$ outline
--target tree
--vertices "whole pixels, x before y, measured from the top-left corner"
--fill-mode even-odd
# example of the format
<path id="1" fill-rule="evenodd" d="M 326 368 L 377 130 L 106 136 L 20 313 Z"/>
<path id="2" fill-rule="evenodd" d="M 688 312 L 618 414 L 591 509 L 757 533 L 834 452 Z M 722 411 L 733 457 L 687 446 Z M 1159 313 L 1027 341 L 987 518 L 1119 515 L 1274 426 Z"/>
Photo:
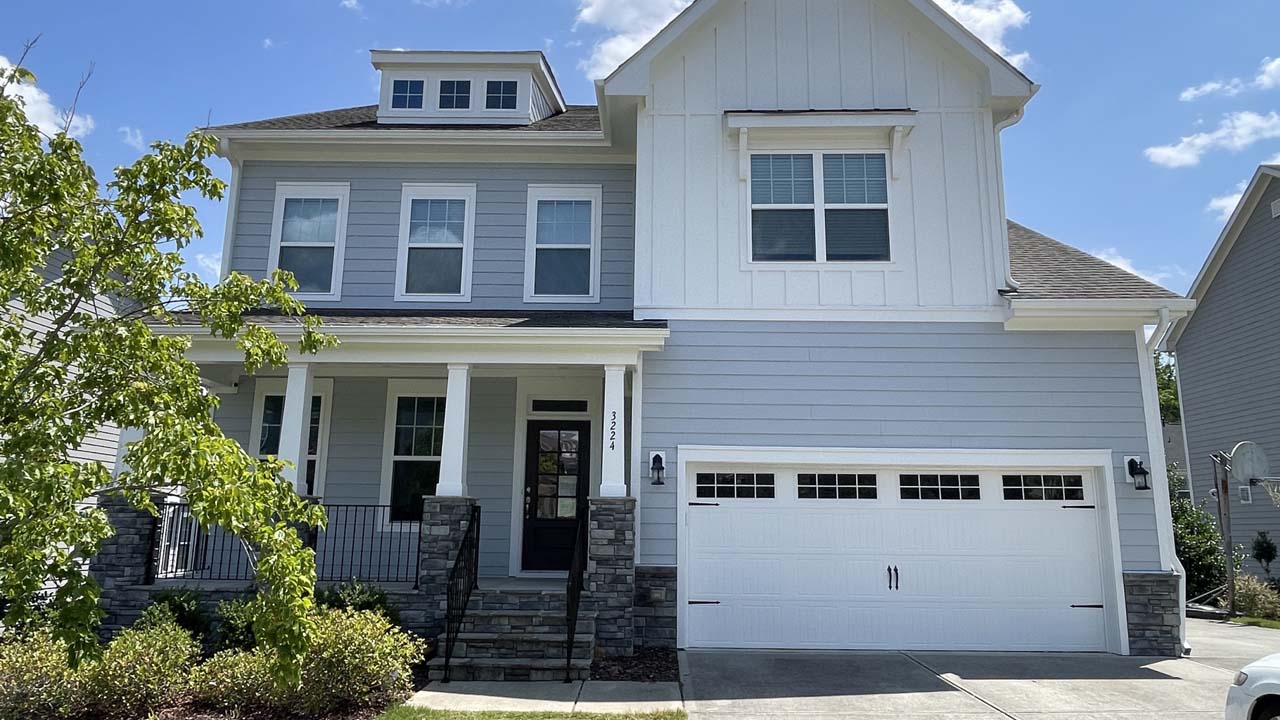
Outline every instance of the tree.
<path id="1" fill-rule="evenodd" d="M 1270 564 L 1275 561 L 1278 552 L 1277 545 L 1269 538 L 1269 534 L 1265 531 L 1259 531 L 1255 537 L 1252 544 L 1252 556 L 1262 567 L 1268 578 L 1271 576 Z"/>
<path id="2" fill-rule="evenodd" d="M 1186 572 L 1187 593 L 1188 599 L 1207 593 L 1225 584 L 1227 577 L 1223 563 L 1222 535 L 1213 516 L 1188 498 L 1179 495 L 1179 491 L 1185 488 L 1186 479 L 1175 463 L 1168 466 L 1175 548 L 1176 553 Z"/>
<path id="3" fill-rule="evenodd" d="M 1180 397 L 1178 392 L 1177 373 L 1176 365 L 1171 361 L 1167 360 L 1162 353 L 1156 352 L 1154 357 L 1162 424 L 1167 425 L 1181 424 Z"/>
<path id="4" fill-rule="evenodd" d="M 259 282 L 235 273 L 214 287 L 184 269 L 180 251 L 202 232 L 193 208 L 180 200 L 185 192 L 220 200 L 224 187 L 205 163 L 215 150 L 215 139 L 195 131 L 182 144 L 158 143 L 132 166 L 116 168 L 112 179 L 101 188 L 79 145 L 65 130 L 47 137 L 28 121 L 15 87 L 35 80 L 22 66 L 32 42 L 14 67 L 0 68 L 0 294 L 9 299 L 0 320 L 0 599 L 7 601 L 3 622 L 11 626 L 28 619 L 34 599 L 49 582 L 57 588 L 47 603 L 57 634 L 70 643 L 74 661 L 97 651 L 98 589 L 84 566 L 112 531 L 103 513 L 85 502 L 99 493 L 118 493 L 136 506 L 154 512 L 153 494 L 181 488 L 193 515 L 204 526 L 219 526 L 235 533 L 254 559 L 257 586 L 255 634 L 273 651 L 281 679 L 296 678 L 307 647 L 314 580 L 314 559 L 295 529 L 324 522 L 319 509 L 303 501 L 281 477 L 282 462 L 259 462 L 223 434 L 212 418 L 218 399 L 202 388 L 197 366 L 183 357 L 190 338 L 156 334 L 151 326 L 176 324 L 182 310 L 199 329 L 236 343 L 244 353 L 246 372 L 286 363 L 291 349 L 273 333 L 245 321 L 248 310 L 267 307 L 298 318 L 302 330 L 297 352 L 311 353 L 335 343 L 288 293 L 297 285 L 287 272 Z M 114 478 L 102 464 L 73 462 L 69 454 L 90 434 L 107 425 L 140 429 L 145 436 L 128 447 L 124 460 L 132 470 Z"/>

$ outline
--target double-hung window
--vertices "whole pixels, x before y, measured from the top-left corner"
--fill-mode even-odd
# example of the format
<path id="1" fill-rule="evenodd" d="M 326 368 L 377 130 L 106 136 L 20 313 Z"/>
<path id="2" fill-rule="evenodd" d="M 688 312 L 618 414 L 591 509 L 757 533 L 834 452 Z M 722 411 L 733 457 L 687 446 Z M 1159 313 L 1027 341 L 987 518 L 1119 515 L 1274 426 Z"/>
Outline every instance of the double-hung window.
<path id="1" fill-rule="evenodd" d="M 421 521 L 423 498 L 435 495 L 439 480 L 446 400 L 444 381 L 389 380 L 389 386 L 383 471 L 383 504 L 390 505 L 390 521 L 394 523 Z"/>
<path id="2" fill-rule="evenodd" d="M 331 411 L 332 379 L 315 379 L 313 383 L 313 394 L 308 407 L 308 428 L 305 467 L 298 470 L 302 481 L 299 490 L 309 497 L 322 497 L 324 492 L 325 462 Z M 254 409 L 250 433 L 250 447 L 255 456 L 261 459 L 278 456 L 284 427 L 285 381 L 281 379 L 261 378 L 256 381 Z"/>
<path id="3" fill-rule="evenodd" d="M 350 189 L 347 183 L 277 183 L 269 262 L 270 270 L 285 270 L 292 273 L 298 285 L 296 295 L 303 298 L 326 300 L 340 300 L 342 270 Z"/>
<path id="4" fill-rule="evenodd" d="M 599 302 L 602 188 L 598 186 L 529 186 L 525 271 L 525 302 Z"/>
<path id="5" fill-rule="evenodd" d="M 486 109 L 493 110 L 515 110 L 518 106 L 518 81 L 486 81 Z"/>
<path id="6" fill-rule="evenodd" d="M 470 299 L 471 264 L 474 242 L 476 187 L 472 185 L 406 184 L 403 188 L 400 220 L 396 300 L 465 301 Z"/>
<path id="7" fill-rule="evenodd" d="M 854 153 L 806 152 L 755 154 L 751 155 L 751 261 L 756 262 L 888 262 L 890 255 L 887 155 L 880 152 Z"/>

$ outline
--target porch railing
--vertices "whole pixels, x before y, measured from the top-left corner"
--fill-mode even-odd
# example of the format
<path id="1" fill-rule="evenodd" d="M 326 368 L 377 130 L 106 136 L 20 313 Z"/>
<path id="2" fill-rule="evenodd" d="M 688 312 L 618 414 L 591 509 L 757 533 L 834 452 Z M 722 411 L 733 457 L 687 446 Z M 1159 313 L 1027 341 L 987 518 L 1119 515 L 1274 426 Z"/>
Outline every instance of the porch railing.
<path id="1" fill-rule="evenodd" d="M 581 597 L 585 579 L 585 571 L 588 563 L 589 509 L 587 504 L 583 503 L 578 506 L 573 554 L 568 573 L 566 595 L 566 632 L 565 683 L 573 682 L 572 665 Z"/>
<path id="2" fill-rule="evenodd" d="M 450 665 L 456 645 L 457 638 L 464 620 L 472 592 L 478 586 L 479 541 L 481 510 L 479 505 L 471 506 L 469 523 L 459 547 L 457 556 L 448 576 L 443 677 L 441 681 L 447 684 L 450 680 Z"/>
<path id="3" fill-rule="evenodd" d="M 356 579 L 368 582 L 417 583 L 420 549 L 421 521 L 391 523 L 391 506 L 371 505 L 323 504 L 327 520 L 325 529 L 307 532 L 306 543 L 315 551 L 318 582 L 339 582 Z M 151 579 L 248 582 L 253 580 L 256 561 L 248 547 L 232 534 L 218 527 L 200 527 L 186 503 L 165 503 L 159 507 L 156 530 L 153 534 Z"/>

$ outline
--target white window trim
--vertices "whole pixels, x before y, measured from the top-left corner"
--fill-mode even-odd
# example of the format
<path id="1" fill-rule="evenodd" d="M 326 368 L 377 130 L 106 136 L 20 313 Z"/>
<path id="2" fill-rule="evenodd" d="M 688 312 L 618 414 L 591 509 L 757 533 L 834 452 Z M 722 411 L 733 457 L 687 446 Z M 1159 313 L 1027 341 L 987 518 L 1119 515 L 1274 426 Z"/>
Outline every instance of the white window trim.
<path id="1" fill-rule="evenodd" d="M 883 268 L 894 266 L 895 262 L 892 203 L 826 203 L 823 155 L 884 155 L 886 167 L 886 190 L 891 199 L 893 179 L 892 154 L 889 148 L 875 147 L 871 148 L 859 147 L 815 149 L 798 148 L 752 147 L 748 155 L 811 155 L 813 164 L 814 202 L 793 204 L 758 204 L 753 201 L 752 180 L 748 158 L 747 180 L 745 184 L 747 216 L 744 226 L 747 240 L 745 261 L 747 265 L 755 268 L 812 270 L 816 267 Z M 827 260 L 825 210 L 885 210 L 888 215 L 889 229 L 889 259 L 880 261 Z M 752 232 L 754 210 L 810 210 L 814 212 L 815 228 L 815 261 L 775 261 L 755 259 Z"/>
<path id="2" fill-rule="evenodd" d="M 1238 496 L 1240 504 L 1245 505 L 1253 504 L 1253 498 L 1252 487 L 1248 485 L 1242 485 L 1238 487 Z"/>
<path id="3" fill-rule="evenodd" d="M 601 185 L 530 185 L 528 190 L 524 283 L 524 303 L 600 303 L 601 245 L 603 189 Z M 534 288 L 536 265 L 536 250 L 541 249 L 586 249 L 580 245 L 536 245 L 538 202 L 550 200 L 586 200 L 592 202 L 592 224 L 589 295 L 535 295 Z"/>
<path id="4" fill-rule="evenodd" d="M 413 184 L 405 183 L 402 187 L 396 272 L 396 284 L 394 296 L 395 301 L 466 302 L 471 301 L 472 265 L 474 250 L 475 219 L 477 190 L 475 184 Z M 466 202 L 465 230 L 461 247 L 463 251 L 461 289 L 461 294 L 419 293 L 407 293 L 408 256 L 410 247 L 409 236 L 412 204 L 413 200 L 462 200 Z M 455 248 L 459 246 L 431 244 L 413 247 L 442 248 Z"/>
<path id="5" fill-rule="evenodd" d="M 320 396 L 322 400 L 319 434 L 316 459 L 317 463 L 314 492 L 316 497 L 323 498 L 325 494 L 326 482 L 327 456 L 331 423 L 333 385 L 334 381 L 330 378 L 315 378 L 312 383 L 312 396 Z M 255 380 L 255 390 L 248 451 L 251 456 L 257 457 L 261 439 L 264 403 L 267 396 L 286 396 L 287 381 L 282 378 L 259 378 Z M 299 474 L 305 484 L 305 468 L 298 468 Z M 308 400 L 306 416 L 308 423 L 310 418 L 310 400 Z"/>
<path id="6" fill-rule="evenodd" d="M 433 80 L 433 102 L 430 107 L 437 112 L 445 114 L 470 114 L 475 111 L 477 98 L 477 78 L 467 75 L 451 75 L 446 73 L 436 76 Z M 442 107 L 442 98 L 441 83 L 465 81 L 470 83 L 469 104 L 468 108 L 448 108 Z M 424 109 L 428 109 L 428 104 L 424 102 Z"/>
<path id="7" fill-rule="evenodd" d="M 379 504 L 390 507 L 392 489 L 393 463 L 398 458 L 418 460 L 441 460 L 439 456 L 415 456 L 408 458 L 394 455 L 394 444 L 396 412 L 398 399 L 402 397 L 434 397 L 445 398 L 447 404 L 447 379 L 389 379 L 388 384 L 383 434 L 383 447 Z M 418 522 L 392 522 L 388 511 L 383 526 L 383 530 L 408 531 L 418 532 Z"/>
<path id="8" fill-rule="evenodd" d="M 292 292 L 292 296 L 302 300 L 340 300 L 341 296 L 350 191 L 350 183 L 300 183 L 278 182 L 276 187 L 268 263 L 268 271 L 273 272 L 279 268 L 285 202 L 290 199 L 338 199 L 338 212 L 333 249 L 333 269 L 331 277 L 331 291 L 327 293 Z M 290 247 L 331 247 L 326 244 L 304 243 L 290 243 Z"/>

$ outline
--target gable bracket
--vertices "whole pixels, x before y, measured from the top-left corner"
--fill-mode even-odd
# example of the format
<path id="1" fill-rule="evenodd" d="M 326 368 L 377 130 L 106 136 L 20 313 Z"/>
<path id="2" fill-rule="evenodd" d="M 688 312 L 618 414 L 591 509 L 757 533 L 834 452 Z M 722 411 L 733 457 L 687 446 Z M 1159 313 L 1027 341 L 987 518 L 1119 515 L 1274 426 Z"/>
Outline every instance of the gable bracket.
<path id="1" fill-rule="evenodd" d="M 906 162 L 903 153 L 905 143 L 911 134 L 915 126 L 910 126 L 899 125 L 893 127 L 891 135 L 891 150 L 892 180 L 900 180 L 901 168 L 905 166 Z"/>

